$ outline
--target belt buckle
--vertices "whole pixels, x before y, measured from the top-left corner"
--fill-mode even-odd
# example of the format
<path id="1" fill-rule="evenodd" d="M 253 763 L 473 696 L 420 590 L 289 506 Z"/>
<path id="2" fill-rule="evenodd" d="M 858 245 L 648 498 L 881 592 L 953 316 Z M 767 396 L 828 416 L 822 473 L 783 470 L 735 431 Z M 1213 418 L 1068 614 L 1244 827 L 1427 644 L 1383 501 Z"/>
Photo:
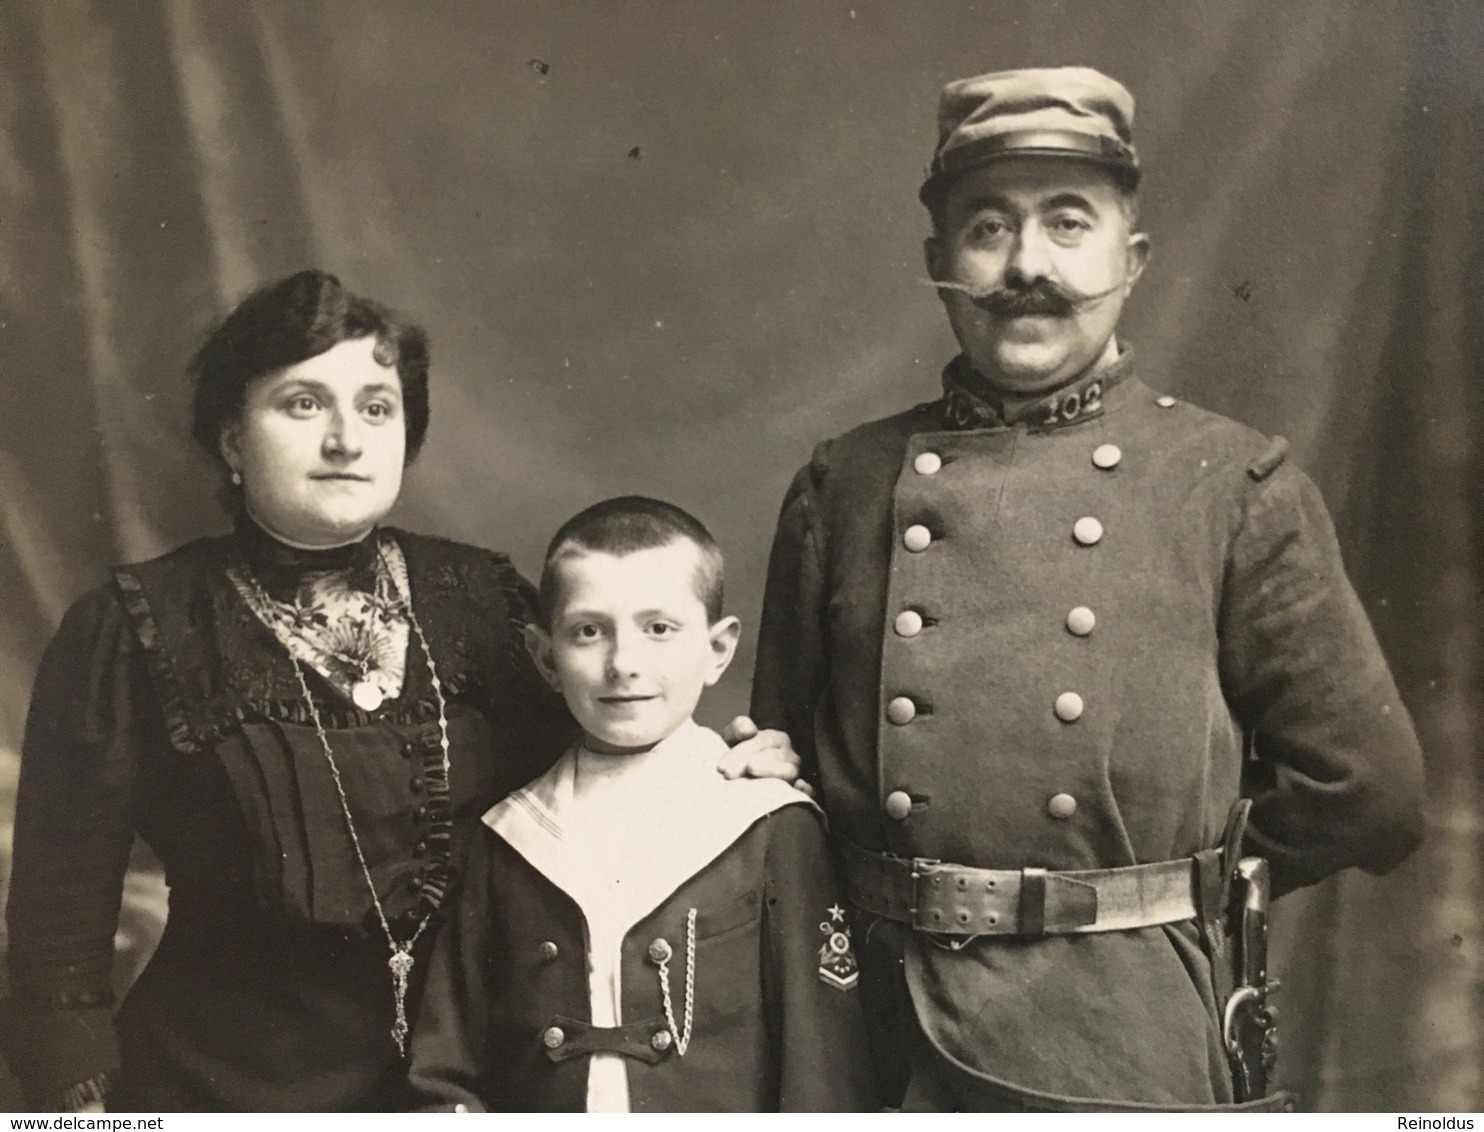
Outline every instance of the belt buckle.
<path id="1" fill-rule="evenodd" d="M 919 882 L 926 878 L 932 870 L 943 863 L 941 859 L 915 857 L 910 860 L 911 868 L 909 890 L 909 913 L 913 918 L 913 926 L 917 928 L 916 915 L 921 904 L 919 897 Z"/>
<path id="2" fill-rule="evenodd" d="M 928 878 L 935 885 L 941 882 L 941 875 L 935 875 L 944 862 L 940 859 L 918 857 L 911 860 L 911 905 L 912 925 L 914 930 L 926 936 L 929 942 L 942 949 L 954 951 L 960 951 L 979 937 L 975 935 L 959 937 L 951 933 L 937 931 L 918 920 L 918 911 L 922 903 L 919 897 L 919 883 Z"/>

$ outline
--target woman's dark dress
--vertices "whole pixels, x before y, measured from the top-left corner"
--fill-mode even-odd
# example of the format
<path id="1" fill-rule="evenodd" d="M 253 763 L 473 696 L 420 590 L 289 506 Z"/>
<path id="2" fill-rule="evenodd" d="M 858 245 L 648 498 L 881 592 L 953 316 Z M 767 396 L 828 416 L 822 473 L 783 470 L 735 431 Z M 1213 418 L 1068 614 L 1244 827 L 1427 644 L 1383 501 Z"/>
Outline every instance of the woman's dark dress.
<path id="1" fill-rule="evenodd" d="M 39 669 L 23 751 L 8 918 L 12 998 L 4 1005 L 5 1056 L 38 1109 L 86 1099 L 95 1085 L 107 1086 L 110 1109 L 242 1111 L 388 1109 L 404 1104 L 405 1068 L 389 1035 L 394 1013 L 388 949 L 349 837 L 331 775 L 286 650 L 242 602 L 224 571 L 243 560 L 273 596 L 290 593 L 306 571 L 349 567 L 368 576 L 375 569 L 373 541 L 331 552 L 293 552 L 245 523 L 232 537 L 197 540 L 158 560 L 117 571 L 113 584 L 84 597 L 68 612 Z M 390 531 L 406 558 L 414 612 L 428 637 L 447 704 L 451 772 L 444 792 L 436 701 L 417 637 L 409 645 L 402 693 L 369 714 L 311 670 L 305 671 L 344 782 L 359 840 L 393 929 L 405 937 L 449 888 L 453 843 L 491 802 L 541 772 L 572 740 L 571 720 L 527 660 L 520 630 L 534 614 L 534 594 L 504 556 L 439 539 Z M 170 890 L 169 918 L 159 949 L 113 1019 L 110 973 L 123 876 L 136 830 L 162 860 Z M 408 1007 L 412 1015 L 424 963 L 418 963 Z M 416 948 L 422 960 L 435 931 L 430 926 Z"/>

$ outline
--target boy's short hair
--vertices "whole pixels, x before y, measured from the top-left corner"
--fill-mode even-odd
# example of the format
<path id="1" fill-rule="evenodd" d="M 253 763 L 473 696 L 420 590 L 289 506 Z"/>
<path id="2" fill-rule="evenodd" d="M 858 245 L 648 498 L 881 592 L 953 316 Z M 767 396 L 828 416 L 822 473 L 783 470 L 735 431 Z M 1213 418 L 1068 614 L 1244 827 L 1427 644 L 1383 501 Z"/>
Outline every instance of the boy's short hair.
<path id="1" fill-rule="evenodd" d="M 560 596 L 559 566 L 564 560 L 584 552 L 623 556 L 643 550 L 662 548 L 678 541 L 689 541 L 697 548 L 699 560 L 694 581 L 696 594 L 703 604 L 711 625 L 723 618 L 723 558 L 719 546 L 707 528 L 691 514 L 672 504 L 643 496 L 626 496 L 608 499 L 588 507 L 564 523 L 548 545 L 539 584 L 540 608 L 546 627 L 550 629 Z"/>

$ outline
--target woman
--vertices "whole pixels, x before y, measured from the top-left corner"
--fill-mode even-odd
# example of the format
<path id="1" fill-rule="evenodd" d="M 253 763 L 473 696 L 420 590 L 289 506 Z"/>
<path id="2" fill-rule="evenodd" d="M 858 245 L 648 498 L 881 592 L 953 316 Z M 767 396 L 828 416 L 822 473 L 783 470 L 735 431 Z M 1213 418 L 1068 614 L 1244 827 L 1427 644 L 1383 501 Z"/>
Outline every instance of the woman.
<path id="1" fill-rule="evenodd" d="M 429 946 L 451 886 L 457 836 L 491 801 L 539 773 L 569 742 L 571 721 L 526 658 L 520 631 L 534 613 L 534 592 L 503 555 L 377 525 L 398 498 L 405 463 L 418 453 L 428 424 L 428 344 L 422 329 L 313 270 L 271 284 L 241 302 L 194 357 L 194 436 L 222 466 L 236 519 L 232 535 L 195 541 L 157 560 L 117 570 L 112 581 L 69 610 L 39 669 L 23 752 L 9 916 L 12 997 L 5 1005 L 6 1057 L 36 1108 L 113 1107 L 161 1111 L 393 1109 L 403 1104 L 405 1040 Z M 136 830 L 163 861 L 170 890 L 169 918 L 157 952 L 113 1019 L 110 974 L 122 879 Z M 737 754 L 784 773 L 791 758 L 770 732 Z"/>

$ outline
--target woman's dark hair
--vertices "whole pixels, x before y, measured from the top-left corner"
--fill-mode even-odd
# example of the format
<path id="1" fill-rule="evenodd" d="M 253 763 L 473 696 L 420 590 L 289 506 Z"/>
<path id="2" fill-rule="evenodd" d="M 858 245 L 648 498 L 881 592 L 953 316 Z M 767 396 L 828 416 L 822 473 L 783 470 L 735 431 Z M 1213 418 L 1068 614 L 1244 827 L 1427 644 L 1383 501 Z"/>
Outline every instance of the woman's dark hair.
<path id="1" fill-rule="evenodd" d="M 213 329 L 190 362 L 188 373 L 194 383 L 192 435 L 211 457 L 220 459 L 219 442 L 223 428 L 242 414 L 247 388 L 258 378 L 316 356 L 345 341 L 374 336 L 376 361 L 396 367 L 401 383 L 408 460 L 415 458 L 424 440 L 429 418 L 429 342 L 423 328 L 376 302 L 348 291 L 333 274 L 309 269 L 264 286 L 248 296 Z"/>

